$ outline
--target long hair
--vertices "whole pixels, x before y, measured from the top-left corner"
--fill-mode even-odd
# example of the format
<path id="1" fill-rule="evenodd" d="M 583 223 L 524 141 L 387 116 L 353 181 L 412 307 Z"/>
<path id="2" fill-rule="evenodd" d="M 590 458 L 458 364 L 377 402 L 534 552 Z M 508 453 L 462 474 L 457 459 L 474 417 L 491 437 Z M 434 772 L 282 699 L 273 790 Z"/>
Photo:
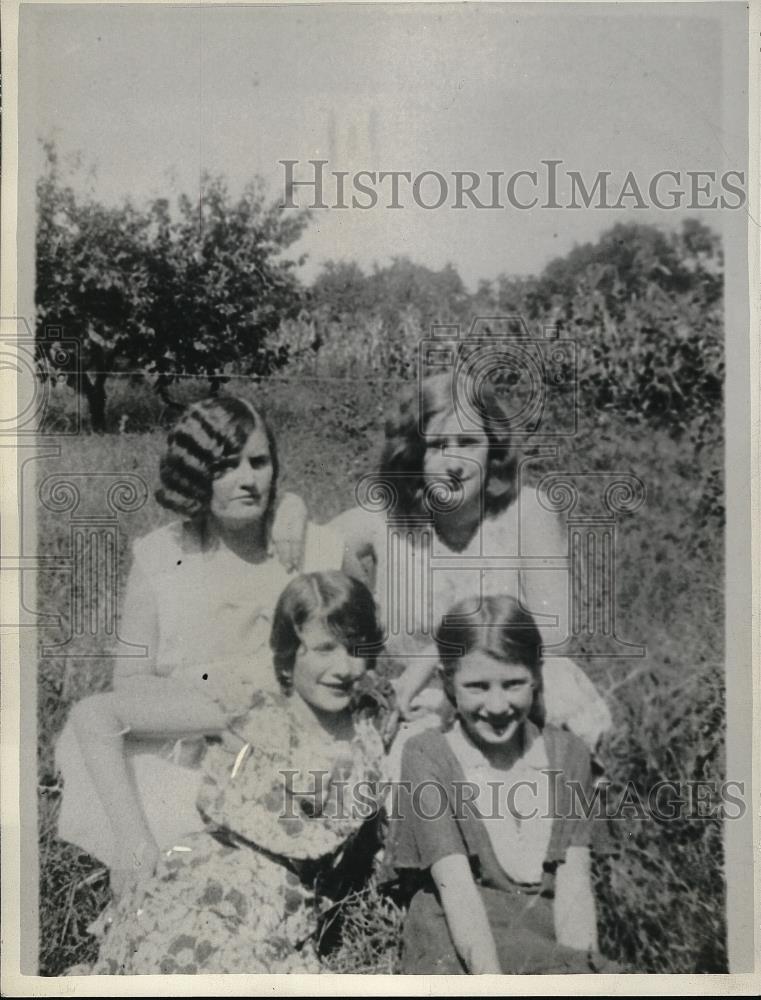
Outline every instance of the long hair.
<path id="1" fill-rule="evenodd" d="M 427 440 L 426 430 L 440 415 L 459 419 L 454 380 L 456 375 L 444 373 L 425 377 L 421 383 L 408 388 L 402 397 L 396 410 L 386 423 L 386 438 L 380 465 L 380 479 L 388 478 L 398 498 L 395 513 L 403 515 L 425 514 L 423 469 Z M 488 450 L 483 502 L 484 516 L 495 515 L 508 507 L 517 499 L 517 455 L 507 423 L 506 416 L 489 382 L 479 385 L 476 400 L 478 416 L 488 443 Z M 462 396 L 476 397 L 471 383 L 459 387 Z"/>
<path id="2" fill-rule="evenodd" d="M 249 437 L 257 429 L 263 430 L 268 442 L 273 473 L 265 520 L 268 535 L 275 504 L 279 465 L 275 438 L 264 417 L 249 403 L 239 398 L 223 396 L 205 399 L 188 407 L 169 434 L 166 449 L 160 461 L 160 485 L 155 497 L 161 505 L 188 520 L 202 520 L 209 512 L 214 480 L 226 463 L 233 461 L 239 456 Z"/>
<path id="3" fill-rule="evenodd" d="M 475 651 L 483 652 L 502 662 L 522 664 L 531 672 L 535 682 L 534 702 L 528 718 L 541 727 L 544 723 L 544 707 L 542 691 L 542 645 L 540 633 L 532 616 L 514 597 L 489 595 L 480 599 L 464 599 L 453 606 L 445 616 L 434 635 L 439 655 L 444 690 L 451 703 L 455 704 L 453 681 L 461 659 Z"/>
<path id="4" fill-rule="evenodd" d="M 374 599 L 364 584 L 340 571 L 303 573 L 289 583 L 280 596 L 274 613 L 270 639 L 276 676 L 283 691 L 288 692 L 292 689 L 295 660 L 301 642 L 300 631 L 310 621 L 320 621 L 353 656 L 361 646 L 379 646 L 381 637 Z M 374 665 L 374 656 L 366 657 L 368 669 Z"/>

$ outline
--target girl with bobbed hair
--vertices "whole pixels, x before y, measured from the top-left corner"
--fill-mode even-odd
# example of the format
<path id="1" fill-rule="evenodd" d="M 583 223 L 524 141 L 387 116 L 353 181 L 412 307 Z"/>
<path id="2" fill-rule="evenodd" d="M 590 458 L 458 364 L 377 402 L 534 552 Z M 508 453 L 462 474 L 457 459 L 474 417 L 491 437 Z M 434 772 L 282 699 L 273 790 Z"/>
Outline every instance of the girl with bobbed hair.
<path id="1" fill-rule="evenodd" d="M 392 863 L 413 893 L 404 928 L 401 970 L 405 974 L 517 974 L 619 972 L 598 953 L 595 907 L 591 881 L 590 850 L 608 851 L 607 832 L 600 814 L 585 813 L 583 803 L 595 802 L 590 750 L 572 734 L 541 723 L 542 639 L 533 617 L 513 597 L 489 596 L 462 601 L 449 610 L 436 635 L 444 688 L 455 709 L 455 718 L 446 732 L 430 729 L 409 738 L 402 752 L 400 797 L 392 834 Z"/>
<path id="2" fill-rule="evenodd" d="M 313 572 L 291 579 L 276 604 L 270 637 L 273 692 L 259 691 L 218 722 L 216 738 L 205 740 L 197 796 L 199 827 L 177 838 L 139 885 L 129 888 L 103 915 L 104 934 L 94 974 L 221 973 L 320 973 L 320 954 L 335 932 L 342 897 L 368 877 L 378 842 L 383 747 L 377 717 L 358 708 L 357 689 L 369 669 L 361 648 L 376 641 L 379 633 L 372 596 L 361 583 L 338 572 Z M 74 714 L 75 729 L 90 736 L 84 743 L 87 762 L 106 796 L 114 794 L 108 772 L 117 769 L 112 738 L 114 719 L 138 732 L 152 733 L 154 708 L 118 690 L 81 702 Z M 163 725 L 181 735 L 193 726 L 203 707 L 198 699 L 165 706 Z"/>
<path id="3" fill-rule="evenodd" d="M 304 569 L 341 568 L 342 546 L 332 530 L 304 523 L 304 503 L 292 494 L 277 503 L 279 464 L 275 439 L 263 416 L 246 400 L 222 396 L 191 404 L 170 433 L 159 471 L 158 502 L 179 517 L 135 542 L 119 629 L 120 639 L 134 645 L 135 656 L 114 662 L 114 688 L 135 701 L 152 704 L 152 734 L 119 733 L 125 727 L 115 724 L 113 738 L 123 752 L 124 764 L 142 811 L 142 823 L 120 822 L 118 796 L 110 798 L 117 816 L 93 789 L 90 771 L 84 764 L 80 742 L 68 724 L 58 741 L 56 757 L 66 785 L 57 829 L 60 837 L 81 847 L 111 867 L 112 885 L 118 892 L 133 875 L 136 856 L 145 857 L 149 869 L 159 850 L 199 821 L 195 805 L 199 775 L 196 765 L 204 731 L 215 732 L 226 712 L 248 704 L 254 691 L 277 690 L 267 645 L 276 599 L 293 575 L 294 563 L 303 550 Z M 185 703 L 191 720 L 188 738 L 181 740 L 163 727 L 164 714 Z"/>
<path id="4" fill-rule="evenodd" d="M 305 622 L 320 620 L 332 635 L 347 649 L 355 652 L 360 649 L 377 647 L 381 641 L 381 633 L 377 621 L 375 601 L 367 587 L 356 579 L 341 572 L 305 573 L 291 583 L 282 594 L 275 609 L 270 639 L 275 675 L 284 694 L 293 690 L 293 673 Z M 376 657 L 369 655 L 364 658 L 367 669 L 373 669 Z"/>
<path id="5" fill-rule="evenodd" d="M 514 596 L 537 617 L 544 646 L 559 645 L 568 635 L 569 574 L 545 564 L 568 554 L 565 528 L 534 488 L 518 486 L 518 455 L 509 420 L 491 381 L 446 372 L 427 376 L 404 391 L 387 422 L 379 471 L 365 490 L 358 490 L 359 506 L 338 516 L 331 524 L 346 542 L 345 567 L 365 580 L 374 591 L 386 629 L 386 652 L 400 663 L 402 672 L 396 682 L 400 710 L 410 720 L 441 706 L 441 692 L 427 687 L 438 661 L 432 631 L 446 610 L 459 600 L 477 594 Z M 545 697 L 548 720 L 572 729 L 593 749 L 611 723 L 609 709 L 579 666 L 566 657 L 551 657 L 545 665 Z M 493 568 L 490 559 L 509 559 L 513 568 Z"/>

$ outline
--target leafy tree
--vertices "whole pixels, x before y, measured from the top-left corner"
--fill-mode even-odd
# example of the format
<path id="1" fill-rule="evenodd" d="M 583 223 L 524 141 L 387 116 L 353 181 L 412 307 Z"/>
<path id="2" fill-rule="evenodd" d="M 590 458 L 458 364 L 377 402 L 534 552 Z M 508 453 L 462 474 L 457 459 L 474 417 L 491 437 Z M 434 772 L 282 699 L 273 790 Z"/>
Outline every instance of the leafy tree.
<path id="1" fill-rule="evenodd" d="M 469 317 L 470 297 L 456 269 L 450 264 L 437 271 L 416 263 L 404 256 L 399 256 L 383 267 L 375 266 L 370 274 L 365 274 L 356 263 L 327 262 L 311 287 L 313 306 L 332 321 L 362 314 L 380 319 L 388 331 L 395 331 L 401 323 L 415 322 L 425 330 L 435 323 L 452 323 Z"/>
<path id="2" fill-rule="evenodd" d="M 107 374 L 117 369 L 155 372 L 161 392 L 179 372 L 210 377 L 213 386 L 232 373 L 265 373 L 276 362 L 263 347 L 266 335 L 300 308 L 302 291 L 294 272 L 295 262 L 282 259 L 281 252 L 298 239 L 307 223 L 307 213 L 285 213 L 279 206 L 267 204 L 261 182 L 249 183 L 239 199 L 233 201 L 223 179 L 204 176 L 198 204 L 182 195 L 173 214 L 168 201 L 160 198 L 141 210 L 128 201 L 111 209 L 77 193 L 64 181 L 55 149 L 48 143 L 46 170 L 38 183 L 36 322 L 40 345 L 51 339 L 42 335 L 51 327 L 61 327 L 64 336 L 79 339 L 80 353 L 67 372 L 70 381 L 88 400 L 93 430 L 104 429 Z"/>
<path id="3" fill-rule="evenodd" d="M 79 341 L 78 353 L 69 356 L 67 372 L 69 382 L 88 400 L 94 430 L 102 429 L 105 410 L 105 382 L 123 346 L 137 341 L 141 332 L 141 317 L 149 292 L 149 278 L 145 264 L 148 220 L 127 203 L 118 208 L 106 208 L 88 199 L 78 199 L 71 187 L 63 183 L 57 155 L 52 145 L 46 145 L 47 170 L 37 185 L 38 215 L 36 237 L 36 327 L 42 343 L 48 344 L 50 338 L 41 339 L 45 329 L 61 327 L 63 337 Z"/>

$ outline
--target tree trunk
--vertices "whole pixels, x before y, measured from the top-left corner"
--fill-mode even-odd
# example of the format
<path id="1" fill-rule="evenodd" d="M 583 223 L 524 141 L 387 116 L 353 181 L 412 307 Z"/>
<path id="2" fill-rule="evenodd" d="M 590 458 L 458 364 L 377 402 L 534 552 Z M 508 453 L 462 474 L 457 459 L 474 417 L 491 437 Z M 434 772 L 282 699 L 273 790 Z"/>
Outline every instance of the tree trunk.
<path id="1" fill-rule="evenodd" d="M 106 376 L 99 373 L 92 376 L 84 373 L 81 382 L 82 392 L 88 403 L 92 431 L 96 433 L 104 433 L 106 428 L 105 418 L 106 400 L 105 386 Z"/>

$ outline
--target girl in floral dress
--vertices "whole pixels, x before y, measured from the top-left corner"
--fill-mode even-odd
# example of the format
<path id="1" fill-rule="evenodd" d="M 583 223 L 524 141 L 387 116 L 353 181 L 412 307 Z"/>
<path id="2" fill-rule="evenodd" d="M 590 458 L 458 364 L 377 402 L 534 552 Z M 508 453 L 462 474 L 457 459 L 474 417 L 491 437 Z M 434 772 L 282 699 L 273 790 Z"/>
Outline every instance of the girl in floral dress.
<path id="1" fill-rule="evenodd" d="M 154 877 L 126 891 L 105 916 L 105 936 L 93 972 L 103 974 L 186 973 L 275 973 L 320 971 L 319 931 L 350 883 L 361 875 L 361 844 L 378 815 L 376 791 L 384 747 L 371 715 L 357 715 L 357 692 L 369 662 L 355 654 L 359 647 L 377 642 L 378 634 L 373 598 L 364 585 L 339 572 L 302 574 L 285 588 L 275 610 L 271 638 L 275 672 L 282 693 L 255 695 L 250 706 L 231 720 L 221 738 L 209 743 L 201 765 L 202 777 L 198 806 L 205 828 L 181 839 L 161 856 Z M 117 692 L 102 697 L 116 700 L 111 709 L 138 731 L 147 724 L 134 704 L 119 706 Z M 90 712 L 86 754 L 98 754 L 98 714 Z M 99 744 L 108 744 L 111 713 L 105 712 Z M 165 705 L 164 725 L 184 726 Z M 371 836 L 370 858 L 377 844 Z"/>

